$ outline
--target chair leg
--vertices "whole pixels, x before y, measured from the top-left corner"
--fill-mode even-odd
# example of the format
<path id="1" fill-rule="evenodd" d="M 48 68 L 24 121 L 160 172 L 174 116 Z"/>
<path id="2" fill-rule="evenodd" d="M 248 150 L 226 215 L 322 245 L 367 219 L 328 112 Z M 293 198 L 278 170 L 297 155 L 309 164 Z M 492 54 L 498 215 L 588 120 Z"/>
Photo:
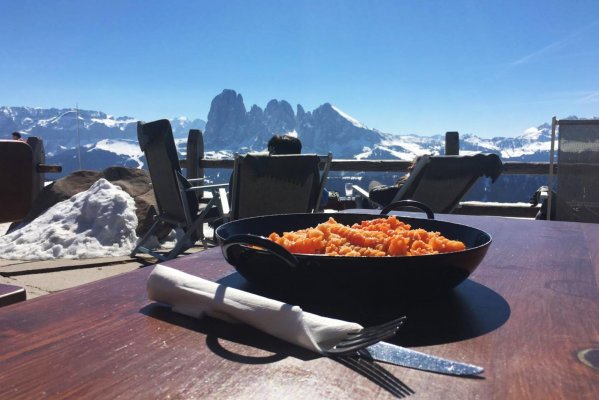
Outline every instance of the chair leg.
<path id="1" fill-rule="evenodd" d="M 211 205 L 210 201 L 206 208 L 200 213 L 192 224 L 187 228 L 185 233 L 183 237 L 179 238 L 176 243 L 174 248 L 167 254 L 167 259 L 171 259 L 176 257 L 183 251 L 184 247 L 190 240 L 193 233 L 199 232 L 199 239 L 203 244 L 205 249 L 208 248 L 205 237 L 204 238 L 203 229 L 200 233 L 199 228 L 203 226 L 205 216 L 209 211 Z"/>
<path id="2" fill-rule="evenodd" d="M 161 262 L 166 261 L 170 258 L 165 257 L 162 255 L 148 248 L 139 246 L 138 252 L 140 252 L 151 255 L 152 256 L 159 260 Z"/>
<path id="3" fill-rule="evenodd" d="M 166 259 L 168 260 L 176 257 L 182 252 L 183 252 L 185 247 L 190 240 L 192 235 L 195 230 L 193 225 L 188 229 L 187 229 L 184 235 L 180 238 L 177 241 L 174 248 L 167 254 Z"/>
<path id="4" fill-rule="evenodd" d="M 137 252 L 139 252 L 140 248 L 142 248 L 142 246 L 147 240 L 154 232 L 158 226 L 158 225 L 161 221 L 162 220 L 158 217 L 154 222 L 150 228 L 144 235 L 137 243 L 134 249 L 131 252 L 129 256 L 134 257 Z"/>
<path id="5" fill-rule="evenodd" d="M 160 261 L 165 261 L 168 259 L 156 252 L 148 248 L 143 246 L 143 245 L 147 240 L 156 230 L 162 220 L 159 216 L 146 233 L 138 242 L 135 247 L 130 254 L 131 257 L 135 257 L 138 252 L 140 252 L 151 255 Z"/>
<path id="6" fill-rule="evenodd" d="M 198 238 L 202 243 L 204 248 L 208 250 L 208 244 L 207 239 L 204 234 L 204 230 L 203 227 L 204 223 L 207 223 L 217 218 L 206 219 L 205 216 L 209 213 L 212 208 L 217 206 L 218 195 L 210 200 L 202 211 L 197 217 L 190 229 L 195 229 L 198 233 Z"/>

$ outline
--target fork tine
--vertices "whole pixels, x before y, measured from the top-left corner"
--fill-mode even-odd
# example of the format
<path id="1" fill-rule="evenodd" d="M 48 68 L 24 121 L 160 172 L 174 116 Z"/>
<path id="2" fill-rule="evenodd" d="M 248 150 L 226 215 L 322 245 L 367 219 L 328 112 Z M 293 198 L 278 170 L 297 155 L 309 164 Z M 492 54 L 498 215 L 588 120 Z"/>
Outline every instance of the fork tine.
<path id="1" fill-rule="evenodd" d="M 343 340 L 335 346 L 331 350 L 338 354 L 342 353 L 353 352 L 358 350 L 362 348 L 378 342 L 396 334 L 398 327 L 394 327 L 378 332 L 363 336 L 358 336 L 348 339 Z"/>
<path id="2" fill-rule="evenodd" d="M 351 355 L 334 356 L 333 359 L 359 373 L 365 377 L 388 391 L 397 398 L 403 398 L 414 394 L 416 392 L 399 379 L 381 366 L 373 362 L 373 361 Z"/>
<path id="3" fill-rule="evenodd" d="M 405 320 L 405 316 L 373 327 L 365 328 L 359 332 L 350 334 L 344 339 L 338 343 L 326 352 L 330 354 L 340 355 L 354 352 L 360 349 L 371 345 L 396 334 L 399 329 Z"/>
<path id="4" fill-rule="evenodd" d="M 405 316 L 387 322 L 382 324 L 365 328 L 358 332 L 347 335 L 350 336 L 365 336 L 371 334 L 375 334 L 380 331 L 389 329 L 390 328 L 394 328 L 398 329 L 402 326 L 406 319 Z"/>
<path id="5" fill-rule="evenodd" d="M 381 333 L 391 329 L 397 331 L 403 324 L 405 317 L 402 317 L 379 325 L 378 325 L 362 329 L 361 331 L 355 333 L 351 333 L 347 335 L 343 342 L 350 342 L 355 339 L 363 338 L 367 338 L 373 336 L 377 336 Z"/>

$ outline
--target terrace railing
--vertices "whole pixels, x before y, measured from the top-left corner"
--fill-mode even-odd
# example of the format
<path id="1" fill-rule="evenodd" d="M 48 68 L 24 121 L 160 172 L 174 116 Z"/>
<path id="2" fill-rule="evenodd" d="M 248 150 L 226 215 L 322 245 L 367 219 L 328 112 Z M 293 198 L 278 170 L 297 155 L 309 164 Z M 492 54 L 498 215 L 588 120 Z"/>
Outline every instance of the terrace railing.
<path id="1" fill-rule="evenodd" d="M 187 169 L 187 178 L 204 178 L 204 169 L 233 169 L 233 159 L 204 159 L 204 146 L 201 130 L 190 130 L 187 152 L 188 159 L 181 160 L 181 167 Z M 502 204 L 478 202 L 462 202 L 454 212 L 459 214 L 508 216 L 517 217 L 534 218 L 539 209 L 519 203 L 508 203 Z M 344 159 L 333 159 L 331 164 L 330 171 L 360 172 L 407 172 L 412 163 L 411 161 L 391 160 L 366 160 Z M 501 175 L 549 175 L 550 162 L 504 162 L 504 169 Z M 449 132 L 446 136 L 446 147 L 455 149 L 456 132 Z M 557 173 L 557 166 L 553 165 L 553 173 Z M 188 169 L 188 160 L 196 160 L 190 164 Z"/>

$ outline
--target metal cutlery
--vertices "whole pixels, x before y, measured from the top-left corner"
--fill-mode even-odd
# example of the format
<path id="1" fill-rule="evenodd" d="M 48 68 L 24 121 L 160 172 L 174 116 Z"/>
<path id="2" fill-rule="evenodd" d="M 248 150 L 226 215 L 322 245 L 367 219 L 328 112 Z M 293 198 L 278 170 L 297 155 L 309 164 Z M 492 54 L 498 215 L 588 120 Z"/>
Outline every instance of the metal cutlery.
<path id="1" fill-rule="evenodd" d="M 396 333 L 403 324 L 405 320 L 405 317 L 401 317 L 385 323 L 378 325 L 362 329 L 361 331 L 354 333 L 350 333 L 339 342 L 338 342 L 322 351 L 327 355 L 334 356 L 338 356 L 355 354 L 358 350 L 366 348 L 369 346 L 395 335 Z"/>
<path id="2" fill-rule="evenodd" d="M 451 360 L 427 354 L 399 346 L 381 341 L 358 351 L 358 356 L 373 360 L 380 361 L 396 365 L 432 372 L 450 375 L 463 376 L 471 376 L 478 375 L 484 372 L 484 368 L 474 365 Z"/>
<path id="3" fill-rule="evenodd" d="M 358 332 L 349 334 L 341 341 L 323 350 L 324 354 L 334 357 L 345 356 L 355 356 L 366 359 L 384 362 L 400 366 L 449 375 L 464 376 L 471 376 L 478 375 L 484 372 L 484 368 L 474 365 L 434 356 L 399 346 L 382 341 L 395 335 L 406 319 L 404 316 L 382 324 L 362 329 Z"/>

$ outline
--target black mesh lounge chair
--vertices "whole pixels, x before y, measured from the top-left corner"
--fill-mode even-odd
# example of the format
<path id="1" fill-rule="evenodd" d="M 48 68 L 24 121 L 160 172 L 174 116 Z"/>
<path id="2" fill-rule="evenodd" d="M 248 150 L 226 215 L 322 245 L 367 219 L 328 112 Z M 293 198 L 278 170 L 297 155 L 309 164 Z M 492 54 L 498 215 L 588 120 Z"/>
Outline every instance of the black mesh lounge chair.
<path id="1" fill-rule="evenodd" d="M 288 213 L 302 213 L 318 211 L 320 202 L 333 155 L 329 153 L 326 157 L 313 154 L 285 155 L 235 155 L 231 192 L 231 205 L 230 220 L 265 215 Z M 322 163 L 324 166 L 321 173 L 320 167 Z"/>
<path id="2" fill-rule="evenodd" d="M 470 189 L 479 177 L 486 176 L 491 178 L 493 183 L 503 170 L 503 165 L 499 157 L 494 154 L 478 154 L 470 156 L 421 156 L 407 179 L 400 187 L 390 203 L 410 199 L 424 203 L 435 213 L 451 213 Z M 363 197 L 368 194 L 362 188 L 357 188 Z M 382 207 L 388 204 L 377 204 Z"/>
<path id="3" fill-rule="evenodd" d="M 156 220 L 149 230 L 140 240 L 132 252 L 132 256 L 141 251 L 152 255 L 160 260 L 172 259 L 198 240 L 202 241 L 203 245 L 207 247 L 208 243 L 203 233 L 203 224 L 223 217 L 219 211 L 219 197 L 218 190 L 225 188 L 228 184 L 216 185 L 192 186 L 193 180 L 188 180 L 182 175 L 171 126 L 169 120 L 160 120 L 146 123 L 138 122 L 137 129 L 139 145 L 145 155 L 158 208 L 158 215 Z M 177 240 L 174 247 L 165 257 L 143 246 L 148 239 L 159 230 L 163 228 L 164 224 L 172 228 L 181 228 L 185 234 Z M 199 203 L 195 191 L 205 191 L 212 190 L 215 196 L 205 204 Z"/>
<path id="4" fill-rule="evenodd" d="M 549 206 L 551 219 L 564 221 L 587 222 L 599 223 L 599 120 L 557 120 L 553 118 L 552 138 L 554 142 L 557 125 L 559 128 L 559 140 L 558 144 L 556 186 L 553 188 L 553 170 L 554 150 L 552 145 L 550 176 L 547 204 L 544 204 L 545 210 Z"/>
<path id="5" fill-rule="evenodd" d="M 498 178 L 504 168 L 500 158 L 495 154 L 477 154 L 470 156 L 424 156 L 420 158 L 404 184 L 400 188 L 393 201 L 412 199 L 426 204 L 433 212 L 442 213 L 451 213 L 456 207 L 464 196 L 478 179 L 483 176 L 490 177 L 493 182 Z"/>

